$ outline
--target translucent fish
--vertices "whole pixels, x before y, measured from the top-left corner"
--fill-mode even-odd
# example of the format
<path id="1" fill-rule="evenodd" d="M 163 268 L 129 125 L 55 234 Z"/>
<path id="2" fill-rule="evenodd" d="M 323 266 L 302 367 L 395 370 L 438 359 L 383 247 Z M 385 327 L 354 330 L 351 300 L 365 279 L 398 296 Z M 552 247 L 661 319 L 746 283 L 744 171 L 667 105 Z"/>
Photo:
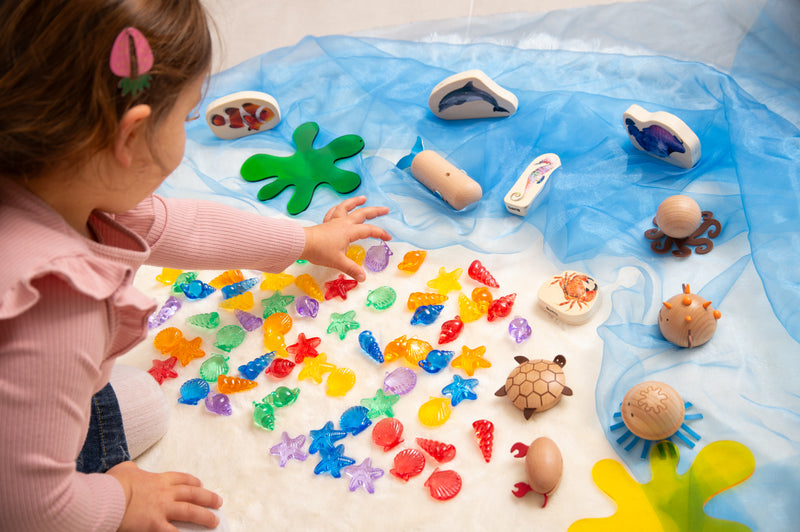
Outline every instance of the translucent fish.
<path id="1" fill-rule="evenodd" d="M 246 333 L 239 325 L 227 325 L 217 330 L 216 339 L 214 346 L 224 351 L 229 352 L 243 343 Z"/>
<path id="2" fill-rule="evenodd" d="M 309 296 L 319 301 L 323 301 L 325 299 L 322 291 L 317 282 L 310 274 L 305 273 L 295 277 L 295 285 L 299 287 L 305 293 Z"/>
<path id="3" fill-rule="evenodd" d="M 425 482 L 423 487 L 427 487 L 431 496 L 437 500 L 443 501 L 451 499 L 459 493 L 462 487 L 462 479 L 458 473 L 452 470 L 441 471 L 437 468 Z"/>
<path id="4" fill-rule="evenodd" d="M 314 318 L 317 316 L 319 307 L 319 302 L 315 299 L 309 296 L 299 296 L 295 302 L 295 309 L 298 315 L 308 318 Z"/>
<path id="5" fill-rule="evenodd" d="M 388 266 L 389 258 L 393 253 L 385 242 L 381 241 L 379 244 L 372 246 L 367 250 L 364 262 L 364 265 L 370 270 L 374 272 L 378 272 L 382 271 Z"/>
<path id="6" fill-rule="evenodd" d="M 409 273 L 413 273 L 417 272 L 425 259 L 427 252 L 422 250 L 413 250 L 406 253 L 402 261 L 398 265 L 399 270 Z"/>
<path id="7" fill-rule="evenodd" d="M 178 277 L 184 270 L 169 268 L 163 268 L 160 274 L 156 276 L 156 280 L 160 283 L 166 285 L 170 285 L 174 284 Z"/>
<path id="8" fill-rule="evenodd" d="M 442 304 L 449 299 L 447 295 L 431 292 L 414 292 L 409 295 L 407 306 L 410 311 L 414 311 L 420 306 Z"/>
<path id="9" fill-rule="evenodd" d="M 180 285 L 180 289 L 187 298 L 191 300 L 197 300 L 202 299 L 208 296 L 217 290 L 199 280 L 195 279 L 188 283 L 183 283 Z"/>
<path id="10" fill-rule="evenodd" d="M 347 409 L 342 415 L 339 422 L 341 430 L 349 433 L 354 436 L 365 430 L 372 425 L 372 421 L 367 417 L 368 409 L 363 406 L 354 406 Z"/>
<path id="11" fill-rule="evenodd" d="M 246 331 L 251 332 L 262 326 L 263 322 L 263 318 L 238 308 L 234 308 L 234 314 L 241 325 Z"/>
<path id="12" fill-rule="evenodd" d="M 364 330 L 359 335 L 359 344 L 363 352 L 373 360 L 379 363 L 384 363 L 384 357 L 380 347 L 372 332 L 368 330 Z"/>
<path id="13" fill-rule="evenodd" d="M 221 354 L 217 354 L 210 357 L 201 364 L 199 372 L 202 379 L 208 382 L 216 382 L 219 376 L 227 374 L 229 370 L 228 362 L 229 358 Z"/>
<path id="14" fill-rule="evenodd" d="M 408 393 L 413 390 L 417 382 L 417 377 L 415 372 L 408 368 L 402 367 L 394 370 L 385 376 L 382 389 L 387 393 L 400 396 Z"/>
<path id="15" fill-rule="evenodd" d="M 419 366 L 428 373 L 433 374 L 437 373 L 448 366 L 455 354 L 453 351 L 437 350 L 432 350 L 427 355 L 425 359 L 419 361 Z"/>
<path id="16" fill-rule="evenodd" d="M 283 273 L 274 274 L 270 273 L 265 273 L 264 278 L 260 286 L 260 290 L 270 290 L 274 291 L 281 290 L 292 284 L 295 280 L 294 276 L 289 274 Z"/>
<path id="17" fill-rule="evenodd" d="M 516 296 L 516 292 L 502 297 L 501 297 L 492 302 L 488 310 L 488 320 L 493 321 L 496 319 L 505 317 L 509 315 L 512 309 Z"/>
<path id="18" fill-rule="evenodd" d="M 420 474 L 423 470 L 425 466 L 425 457 L 422 452 L 416 449 L 404 449 L 397 454 L 394 459 L 394 466 L 390 471 L 391 474 L 404 481 L 408 481 L 411 478 Z"/>
<path id="19" fill-rule="evenodd" d="M 196 314 L 186 318 L 186 322 L 196 327 L 209 330 L 217 328 L 220 323 L 220 315 L 216 312 Z"/>
<path id="20" fill-rule="evenodd" d="M 169 296 L 165 302 L 159 310 L 151 315 L 148 319 L 148 328 L 152 329 L 161 326 L 167 321 L 181 308 L 182 304 L 178 299 L 173 296 Z"/>
<path id="21" fill-rule="evenodd" d="M 438 398 L 432 397 L 419 408 L 418 417 L 422 424 L 431 427 L 435 427 L 444 424 L 450 417 L 452 410 L 450 404 L 450 400 L 446 398 Z"/>
<path id="22" fill-rule="evenodd" d="M 344 396 L 350 391 L 355 384 L 356 380 L 355 372 L 351 369 L 343 367 L 339 367 L 330 373 L 327 380 L 327 386 L 326 393 L 330 396 Z"/>
<path id="23" fill-rule="evenodd" d="M 238 367 L 238 370 L 244 379 L 253 380 L 265 370 L 275 358 L 275 352 L 268 352 L 253 360 L 252 360 L 245 364 Z"/>
<path id="24" fill-rule="evenodd" d="M 253 308 L 255 304 L 254 297 L 252 292 L 246 292 L 242 294 L 235 295 L 220 302 L 219 307 L 228 310 L 238 310 L 247 311 Z"/>
<path id="25" fill-rule="evenodd" d="M 411 320 L 411 325 L 430 325 L 438 318 L 444 307 L 443 305 L 425 305 L 417 308 L 414 313 Z"/>
<path id="26" fill-rule="evenodd" d="M 221 288 L 223 298 L 227 299 L 239 295 L 241 295 L 255 287 L 258 283 L 258 278 L 250 278 L 230 284 L 226 285 Z"/>
<path id="27" fill-rule="evenodd" d="M 222 273 L 210 281 L 208 284 L 217 289 L 221 289 L 222 287 L 242 281 L 244 277 L 243 273 L 237 269 L 230 270 L 227 270 Z"/>
<path id="28" fill-rule="evenodd" d="M 384 418 L 377 423 L 373 429 L 372 434 L 372 439 L 375 444 L 383 448 L 385 452 L 390 450 L 404 441 L 402 437 L 403 429 L 403 424 L 395 418 Z"/>
<path id="29" fill-rule="evenodd" d="M 253 381 L 232 376 L 220 375 L 217 380 L 217 386 L 220 393 L 230 394 L 245 391 L 253 388 L 257 386 L 258 382 Z"/>
<path id="30" fill-rule="evenodd" d="M 232 414 L 232 409 L 229 398 L 226 394 L 220 393 L 209 393 L 205 399 L 205 405 L 208 411 L 218 415 L 229 416 Z"/>
<path id="31" fill-rule="evenodd" d="M 392 288 L 388 286 L 382 286 L 369 292 L 365 302 L 367 307 L 372 307 L 377 310 L 385 310 L 392 306 L 395 302 L 397 297 L 396 291 Z"/>
<path id="32" fill-rule="evenodd" d="M 184 404 L 191 405 L 195 405 L 209 394 L 210 388 L 208 383 L 204 380 L 199 378 L 191 379 L 182 384 L 179 391 L 180 395 L 178 402 Z"/>
<path id="33" fill-rule="evenodd" d="M 468 269 L 468 276 L 472 279 L 477 281 L 487 286 L 495 288 L 499 288 L 499 285 L 495 279 L 491 274 L 479 260 L 474 260 L 470 265 Z"/>
<path id="34" fill-rule="evenodd" d="M 363 247 L 357 244 L 351 244 L 348 248 L 346 252 L 346 256 L 358 264 L 362 266 L 365 259 L 366 252 Z"/>
<path id="35" fill-rule="evenodd" d="M 527 320 L 517 315 L 509 324 L 508 329 L 509 333 L 516 343 L 521 343 L 528 339 L 532 335 L 532 330 Z"/>

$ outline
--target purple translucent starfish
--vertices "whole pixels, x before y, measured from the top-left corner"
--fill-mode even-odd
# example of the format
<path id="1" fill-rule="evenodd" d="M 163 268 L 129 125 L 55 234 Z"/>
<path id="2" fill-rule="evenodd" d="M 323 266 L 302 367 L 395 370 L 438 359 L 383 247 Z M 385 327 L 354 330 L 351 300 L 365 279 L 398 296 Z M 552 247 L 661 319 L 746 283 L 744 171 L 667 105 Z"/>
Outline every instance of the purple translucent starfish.
<path id="1" fill-rule="evenodd" d="M 282 435 L 282 442 L 270 448 L 270 453 L 279 457 L 280 463 L 280 467 L 284 467 L 291 458 L 299 461 L 307 460 L 308 454 L 302 449 L 305 443 L 306 437 L 302 434 L 295 438 L 291 438 L 285 430 Z"/>
<path id="2" fill-rule="evenodd" d="M 372 463 L 370 458 L 366 458 L 360 465 L 349 465 L 342 470 L 351 480 L 349 486 L 351 492 L 355 491 L 358 487 L 362 487 L 370 494 L 374 493 L 374 481 L 384 475 L 383 469 L 372 467 Z"/>

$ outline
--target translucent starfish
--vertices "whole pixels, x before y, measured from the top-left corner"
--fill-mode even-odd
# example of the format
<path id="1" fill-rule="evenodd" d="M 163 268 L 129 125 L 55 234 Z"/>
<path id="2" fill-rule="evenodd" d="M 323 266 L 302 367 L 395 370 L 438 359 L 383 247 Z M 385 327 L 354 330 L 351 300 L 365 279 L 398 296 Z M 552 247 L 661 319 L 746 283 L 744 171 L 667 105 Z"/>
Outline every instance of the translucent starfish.
<path id="1" fill-rule="evenodd" d="M 162 361 L 162 360 L 155 359 L 152 361 L 153 365 L 148 371 L 159 384 L 162 384 L 164 380 L 175 378 L 179 375 L 173 369 L 177 361 L 176 357 L 172 356 L 167 359 Z"/>
<path id="2" fill-rule="evenodd" d="M 465 379 L 457 375 L 453 375 L 453 381 L 442 389 L 442 394 L 450 396 L 452 405 L 455 406 L 459 404 L 462 400 L 467 399 L 473 400 L 477 399 L 477 395 L 473 389 L 478 385 L 479 381 L 473 378 L 469 379 Z"/>
<path id="3" fill-rule="evenodd" d="M 464 370 L 468 376 L 472 376 L 477 368 L 487 368 L 491 367 L 491 362 L 485 359 L 483 356 L 486 350 L 486 346 L 480 346 L 474 349 L 470 349 L 466 345 L 462 347 L 462 354 L 457 357 L 450 363 L 453 368 L 460 368 Z"/>
<path id="4" fill-rule="evenodd" d="M 384 470 L 372 467 L 372 463 L 370 458 L 366 458 L 360 465 L 349 465 L 343 469 L 344 473 L 351 478 L 349 488 L 351 492 L 362 486 L 369 494 L 374 493 L 374 481 L 384 475 Z"/>
<path id="5" fill-rule="evenodd" d="M 320 474 L 326 472 L 330 473 L 334 478 L 340 478 L 342 468 L 354 464 L 355 460 L 349 457 L 344 456 L 344 445 L 338 445 L 326 451 L 320 451 L 321 459 L 314 470 L 314 474 Z"/>
<path id="6" fill-rule="evenodd" d="M 287 308 L 294 300 L 296 296 L 290 295 L 282 295 L 280 290 L 276 290 L 271 297 L 262 300 L 261 302 L 264 307 L 263 317 L 266 319 L 269 316 L 275 313 L 284 313 L 288 314 Z"/>
<path id="7" fill-rule="evenodd" d="M 344 339 L 348 331 L 360 328 L 360 324 L 354 320 L 356 314 L 354 310 L 352 310 L 341 314 L 332 312 L 330 317 L 331 321 L 326 331 L 328 333 L 335 333 L 339 336 L 340 340 Z"/>
<path id="8" fill-rule="evenodd" d="M 309 357 L 313 358 L 319 355 L 316 347 L 320 345 L 321 341 L 319 337 L 306 338 L 305 333 L 299 333 L 297 342 L 287 347 L 287 352 L 295 356 L 295 362 L 300 363 L 306 358 Z"/>
<path id="9" fill-rule="evenodd" d="M 316 430 L 311 430 L 310 433 L 312 440 L 309 449 L 309 454 L 314 454 L 319 451 L 321 452 L 326 451 L 333 450 L 335 442 L 344 438 L 347 436 L 347 432 L 334 429 L 333 421 L 328 421 L 323 428 Z"/>
<path id="10" fill-rule="evenodd" d="M 282 435 L 282 439 L 280 443 L 270 448 L 270 454 L 279 456 L 280 463 L 280 467 L 284 467 L 291 458 L 299 461 L 303 461 L 307 459 L 308 455 L 303 449 L 305 443 L 306 437 L 302 434 L 295 438 L 291 438 L 285 430 Z"/>
<path id="11" fill-rule="evenodd" d="M 282 157 L 265 154 L 256 154 L 247 159 L 242 166 L 240 172 L 244 180 L 252 182 L 275 178 L 260 189 L 257 196 L 259 200 L 264 201 L 274 198 L 288 187 L 293 186 L 294 192 L 287 204 L 287 211 L 291 214 L 296 215 L 308 208 L 316 188 L 323 183 L 328 184 L 338 193 L 347 194 L 356 189 L 361 183 L 360 176 L 354 172 L 342 170 L 334 165 L 336 161 L 354 156 L 364 148 L 364 140 L 356 135 L 347 135 L 336 138 L 327 145 L 318 149 L 311 147 L 319 132 L 319 125 L 313 122 L 307 122 L 297 127 L 293 133 L 293 140 L 298 149 L 292 156 Z"/>
<path id="12" fill-rule="evenodd" d="M 388 417 L 394 417 L 393 406 L 399 399 L 398 395 L 391 394 L 387 395 L 382 389 L 378 389 L 372 398 L 365 398 L 360 401 L 361 404 L 369 409 L 367 417 L 371 419 L 384 415 Z"/>
<path id="13" fill-rule="evenodd" d="M 324 352 L 315 357 L 306 358 L 303 363 L 304 364 L 303 369 L 299 372 L 298 377 L 299 380 L 304 380 L 310 378 L 319 384 L 322 382 L 322 375 L 338 368 L 333 364 L 327 362 L 327 356 Z"/>
<path id="14" fill-rule="evenodd" d="M 341 274 L 335 279 L 324 283 L 326 290 L 324 296 L 326 300 L 332 299 L 338 297 L 343 300 L 347 300 L 347 292 L 348 292 L 358 286 L 358 280 L 346 278 L 344 274 Z"/>
<path id="15" fill-rule="evenodd" d="M 451 272 L 447 273 L 444 267 L 440 267 L 439 272 L 437 277 L 427 282 L 427 286 L 437 291 L 441 295 L 445 295 L 451 291 L 460 290 L 461 286 L 458 281 L 464 269 L 457 268 Z"/>

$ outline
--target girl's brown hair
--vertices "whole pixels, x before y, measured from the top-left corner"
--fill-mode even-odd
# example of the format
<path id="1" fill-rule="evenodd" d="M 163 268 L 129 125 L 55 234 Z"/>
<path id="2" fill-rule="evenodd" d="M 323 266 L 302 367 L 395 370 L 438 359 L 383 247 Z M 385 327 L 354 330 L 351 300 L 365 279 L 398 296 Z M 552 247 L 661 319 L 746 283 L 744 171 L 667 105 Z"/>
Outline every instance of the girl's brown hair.
<path id="1" fill-rule="evenodd" d="M 121 117 L 133 105 L 146 104 L 153 108 L 149 127 L 154 128 L 169 111 L 184 86 L 210 70 L 212 44 L 206 15 L 199 0 L 12 0 L 0 4 L 0 173 L 13 177 L 34 177 L 54 168 L 83 163 L 95 153 L 111 146 Z M 115 38 L 125 27 L 135 27 L 144 34 L 152 50 L 155 61 L 149 72 L 151 78 L 149 87 L 136 95 L 123 95 L 118 85 L 121 80 L 110 70 L 109 59 Z"/>

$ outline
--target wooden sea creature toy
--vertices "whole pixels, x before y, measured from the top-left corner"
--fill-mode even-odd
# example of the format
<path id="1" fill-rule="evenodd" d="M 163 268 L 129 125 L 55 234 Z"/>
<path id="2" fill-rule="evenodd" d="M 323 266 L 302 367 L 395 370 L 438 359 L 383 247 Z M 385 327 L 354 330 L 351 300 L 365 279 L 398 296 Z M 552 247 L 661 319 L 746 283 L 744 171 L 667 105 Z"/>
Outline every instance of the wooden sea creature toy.
<path id="1" fill-rule="evenodd" d="M 542 198 L 545 188 L 549 181 L 550 175 L 561 166 L 560 158 L 553 152 L 536 157 L 525 169 L 503 199 L 508 212 L 524 217 L 531 208 L 536 208 Z"/>
<path id="2" fill-rule="evenodd" d="M 633 103 L 623 114 L 623 121 L 630 139 L 635 148 L 668 163 L 685 168 L 692 168 L 700 158 L 701 154 L 700 140 L 691 128 L 675 115 L 663 111 L 649 112 L 640 106 Z"/>
<path id="3" fill-rule="evenodd" d="M 559 485 L 563 470 L 563 459 L 559 448 L 549 437 L 538 437 L 529 446 L 519 442 L 515 443 L 510 451 L 517 457 L 525 457 L 525 465 L 528 483 L 522 482 L 515 484 L 515 489 L 511 492 L 517 497 L 522 497 L 532 491 L 544 496 L 542 507 L 546 506 L 549 497 Z"/>
<path id="4" fill-rule="evenodd" d="M 208 105 L 206 113 L 206 120 L 209 127 L 216 136 L 224 140 L 232 140 L 274 128 L 281 121 L 281 115 L 278 103 L 271 95 L 258 91 L 241 91 L 218 98 Z"/>
<path id="5" fill-rule="evenodd" d="M 665 254 L 671 251 L 674 256 L 681 257 L 686 257 L 692 254 L 691 246 L 695 247 L 694 252 L 700 255 L 710 252 L 714 246 L 712 239 L 718 237 L 721 231 L 721 223 L 713 218 L 712 211 L 702 211 L 694 199 L 683 195 L 674 195 L 665 199 L 659 206 L 653 221 L 655 227 L 646 231 L 644 235 L 647 239 L 652 240 L 650 248 L 658 254 Z"/>
<path id="6" fill-rule="evenodd" d="M 458 168 L 437 152 L 430 150 L 423 150 L 415 156 L 409 169 L 413 177 L 427 188 L 436 196 L 443 200 L 454 209 L 459 211 L 476 202 L 482 198 L 482 189 L 479 183 L 473 179 L 463 170 Z"/>
<path id="7" fill-rule="evenodd" d="M 541 412 L 549 409 L 556 405 L 564 395 L 570 396 L 574 393 L 565 383 L 565 376 L 562 368 L 566 363 L 566 358 L 562 355 L 557 355 L 552 362 L 541 359 L 530 360 L 523 356 L 515 356 L 515 360 L 519 365 L 512 370 L 507 379 L 505 384 L 494 393 L 498 396 L 507 396 L 516 407 L 523 411 L 524 417 L 528 419 L 536 412 Z"/>
<path id="8" fill-rule="evenodd" d="M 557 319 L 571 325 L 579 325 L 589 321 L 598 307 L 599 286 L 595 279 L 584 273 L 569 270 L 553 277 L 541 285 L 537 294 L 539 305 L 548 313 Z"/>
<path id="9" fill-rule="evenodd" d="M 683 293 L 672 297 L 664 303 L 659 313 L 658 322 L 659 328 L 665 339 L 680 347 L 697 347 L 707 342 L 714 335 L 721 312 L 712 308 L 712 302 L 690 292 L 689 284 L 683 284 Z"/>
<path id="10" fill-rule="evenodd" d="M 518 99 L 514 94 L 499 85 L 481 70 L 475 69 L 455 74 L 445 79 L 434 87 L 429 97 L 428 106 L 437 117 L 448 120 L 483 118 L 508 117 L 516 112 L 518 105 Z"/>

